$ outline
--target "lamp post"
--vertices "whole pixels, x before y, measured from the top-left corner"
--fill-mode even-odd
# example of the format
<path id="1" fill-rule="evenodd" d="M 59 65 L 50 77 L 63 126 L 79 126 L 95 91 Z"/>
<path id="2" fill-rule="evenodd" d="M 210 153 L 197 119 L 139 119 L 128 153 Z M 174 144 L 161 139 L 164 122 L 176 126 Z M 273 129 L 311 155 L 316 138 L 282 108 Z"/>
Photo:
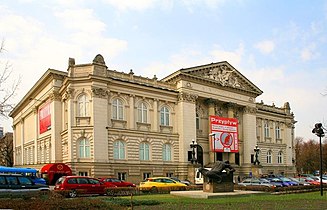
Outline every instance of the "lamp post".
<path id="1" fill-rule="evenodd" d="M 216 133 L 210 133 L 209 135 L 213 141 L 213 147 L 214 159 L 213 163 L 217 162 L 216 161 L 216 157 L 215 144 L 215 139 Z"/>
<path id="2" fill-rule="evenodd" d="M 192 149 L 192 157 L 191 162 L 192 164 L 197 162 L 197 160 L 195 154 L 196 154 L 195 149 L 196 148 L 198 144 L 197 143 L 193 138 L 191 144 L 190 142 L 190 146 Z"/>
<path id="3" fill-rule="evenodd" d="M 322 147 L 321 138 L 325 136 L 323 128 L 322 123 L 317 123 L 316 122 L 315 127 L 312 131 L 312 133 L 316 134 L 319 138 L 320 148 L 320 172 L 319 170 L 320 178 L 320 188 L 321 196 L 323 196 L 323 190 L 322 173 Z"/>
<path id="4" fill-rule="evenodd" d="M 259 161 L 258 157 L 260 149 L 257 144 L 254 149 L 255 154 L 255 158 L 254 165 L 257 165 L 255 164 L 260 165 L 260 161 Z"/>

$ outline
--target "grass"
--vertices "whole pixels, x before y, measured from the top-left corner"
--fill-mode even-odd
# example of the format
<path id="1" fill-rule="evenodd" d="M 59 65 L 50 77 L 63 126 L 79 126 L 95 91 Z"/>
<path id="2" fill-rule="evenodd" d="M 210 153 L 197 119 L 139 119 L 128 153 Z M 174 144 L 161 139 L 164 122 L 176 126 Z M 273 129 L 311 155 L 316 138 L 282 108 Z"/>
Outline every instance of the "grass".
<path id="1" fill-rule="evenodd" d="M 128 196 L 117 197 L 105 196 L 80 197 L 72 199 L 68 199 L 53 193 L 48 195 L 44 195 L 31 199 L 11 199 L 13 198 L 0 199 L 0 208 L 17 209 L 31 209 L 35 210 L 40 209 L 106 209 L 124 210 L 126 209 L 141 210 L 184 210 L 195 210 L 204 209 L 213 210 L 217 209 L 232 210 L 244 209 L 249 210 L 286 210 L 297 210 L 299 209 L 304 210 L 309 209 L 314 210 L 327 209 L 327 196 L 326 191 L 322 197 L 319 192 L 311 192 L 307 193 L 303 193 L 276 195 L 266 194 L 257 194 L 216 198 L 208 199 L 200 199 L 181 197 L 168 194 L 155 194 Z"/>
<path id="2" fill-rule="evenodd" d="M 281 195 L 274 195 L 260 194 L 236 197 L 227 197 L 211 199 L 198 199 L 181 197 L 173 196 L 169 194 L 154 195 L 150 195 L 136 196 L 132 198 L 135 200 L 156 200 L 161 202 L 161 204 L 154 206 L 135 206 L 134 208 L 135 210 L 142 209 L 153 209 L 157 210 L 166 209 L 208 209 L 212 210 L 217 209 L 243 209 L 268 210 L 272 209 L 275 210 L 279 209 L 284 210 L 313 209 L 311 210 L 320 209 L 327 209 L 327 200 L 326 193 L 322 197 L 319 192 L 312 192 L 310 193 L 293 194 Z"/>

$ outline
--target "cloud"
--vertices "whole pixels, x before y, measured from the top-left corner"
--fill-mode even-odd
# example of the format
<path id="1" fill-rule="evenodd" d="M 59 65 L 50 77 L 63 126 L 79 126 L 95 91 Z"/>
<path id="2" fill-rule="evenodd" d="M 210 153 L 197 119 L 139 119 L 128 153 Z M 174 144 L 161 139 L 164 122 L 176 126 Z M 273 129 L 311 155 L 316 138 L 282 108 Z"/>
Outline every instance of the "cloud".
<path id="1" fill-rule="evenodd" d="M 227 51 L 222 48 L 218 46 L 214 47 L 217 49 L 212 50 L 210 53 L 214 60 L 219 61 L 227 61 L 233 66 L 236 68 L 239 68 L 241 63 L 244 52 L 244 47 L 243 43 L 240 43 L 238 47 L 238 48 L 233 51 Z"/>
<path id="2" fill-rule="evenodd" d="M 301 50 L 300 55 L 300 56 L 302 60 L 303 61 L 307 61 L 312 60 L 319 56 L 319 54 L 316 50 L 316 45 L 313 43 L 310 44 Z"/>
<path id="3" fill-rule="evenodd" d="M 262 41 L 256 44 L 255 43 L 255 48 L 259 49 L 260 52 L 264 54 L 270 54 L 275 48 L 275 43 L 271 40 L 264 40 L 266 41 Z"/>
<path id="4" fill-rule="evenodd" d="M 138 1 L 130 0 L 118 0 L 120 1 L 114 0 L 104 0 L 104 2 L 109 4 L 121 11 L 132 10 L 136 10 L 141 11 L 146 10 L 153 7 L 158 1 L 154 0 L 136 0 Z"/>

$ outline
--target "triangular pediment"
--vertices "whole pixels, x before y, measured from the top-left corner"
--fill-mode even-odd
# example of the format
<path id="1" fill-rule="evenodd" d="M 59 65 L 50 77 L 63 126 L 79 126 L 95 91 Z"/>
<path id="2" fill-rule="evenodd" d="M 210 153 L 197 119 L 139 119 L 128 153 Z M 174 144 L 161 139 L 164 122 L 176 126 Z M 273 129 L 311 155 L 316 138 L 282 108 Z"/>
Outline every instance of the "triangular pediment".
<path id="1" fill-rule="evenodd" d="M 216 84 L 223 87 L 236 89 L 245 91 L 253 93 L 260 96 L 263 92 L 249 80 L 245 77 L 236 69 L 226 61 L 222 61 L 224 62 L 213 63 L 205 65 L 193 67 L 185 69 L 182 69 L 174 73 L 163 79 L 163 81 L 171 82 L 175 80 L 180 76 L 187 76 L 192 77 Z"/>

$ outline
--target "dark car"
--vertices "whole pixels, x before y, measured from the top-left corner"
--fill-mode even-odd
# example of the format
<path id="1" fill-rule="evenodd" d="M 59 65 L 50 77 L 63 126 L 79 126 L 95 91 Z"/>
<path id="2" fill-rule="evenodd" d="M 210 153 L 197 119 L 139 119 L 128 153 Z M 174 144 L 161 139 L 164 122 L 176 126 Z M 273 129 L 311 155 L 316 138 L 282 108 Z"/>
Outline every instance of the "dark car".
<path id="1" fill-rule="evenodd" d="M 276 178 L 269 178 L 267 179 L 271 182 L 278 183 L 282 184 L 283 187 L 287 187 L 291 186 L 291 184 L 287 182 L 283 181 L 279 178 L 275 177 Z"/>
<path id="2" fill-rule="evenodd" d="M 73 198 L 79 195 L 87 195 L 98 194 L 103 195 L 107 193 L 107 189 L 106 185 L 98 180 L 99 179 L 83 176 L 61 176 L 57 181 L 54 189 L 55 191 L 65 195 L 65 196 Z"/>
<path id="3" fill-rule="evenodd" d="M 32 196 L 37 195 L 38 192 L 43 191 L 48 191 L 50 190 L 48 185 L 34 183 L 30 177 L 17 174 L 0 174 L 0 196 Z"/>
<path id="4" fill-rule="evenodd" d="M 180 182 L 186 184 L 187 186 L 191 185 L 191 182 L 187 180 L 181 180 L 176 177 L 169 177 L 172 179 L 178 182 Z"/>
<path id="5" fill-rule="evenodd" d="M 135 187 L 137 186 L 133 183 L 120 180 L 116 178 L 108 177 L 110 178 L 102 178 L 99 180 L 109 187 L 112 187 L 112 185 L 119 187 Z"/>

